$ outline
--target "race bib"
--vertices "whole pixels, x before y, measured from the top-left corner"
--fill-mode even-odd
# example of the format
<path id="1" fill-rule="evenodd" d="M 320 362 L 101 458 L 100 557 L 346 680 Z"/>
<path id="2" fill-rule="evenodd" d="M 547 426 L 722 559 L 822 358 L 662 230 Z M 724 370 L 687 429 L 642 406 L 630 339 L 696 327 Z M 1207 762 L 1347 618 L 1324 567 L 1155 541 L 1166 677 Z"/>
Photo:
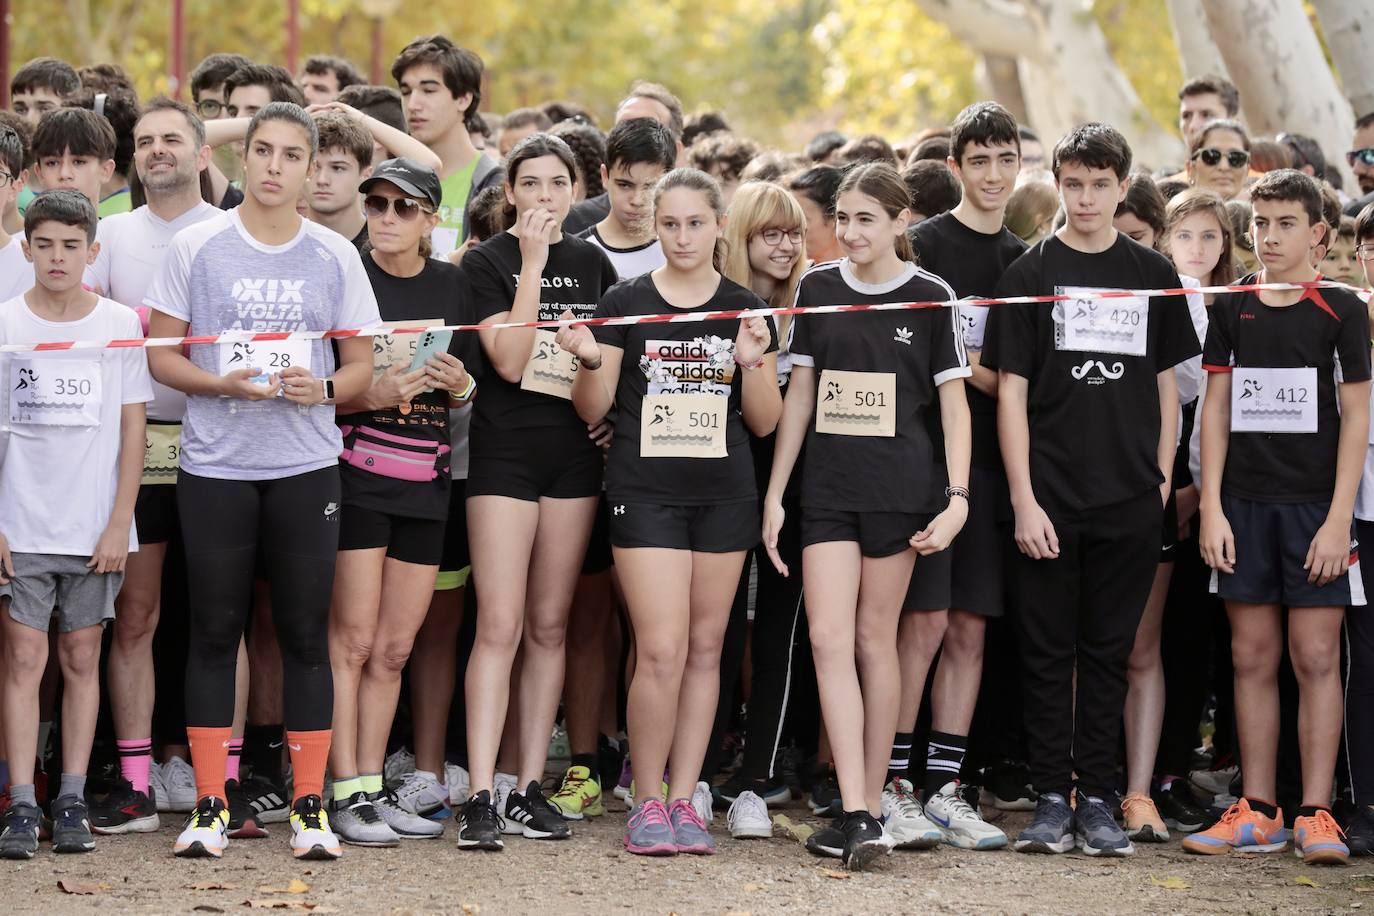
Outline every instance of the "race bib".
<path id="1" fill-rule="evenodd" d="M 816 412 L 816 432 L 836 435 L 890 437 L 895 437 L 895 397 L 896 379 L 894 373 L 840 371 L 827 369 L 821 373 Z"/>
<path id="2" fill-rule="evenodd" d="M 270 376 L 278 375 L 286 369 L 296 367 L 311 368 L 311 341 L 302 339 L 288 339 L 272 341 L 245 341 L 223 342 L 219 344 L 220 363 L 219 374 L 223 376 L 233 371 L 248 368 L 256 369 L 258 373 L 248 380 L 255 384 L 264 385 L 270 384 Z"/>
<path id="3" fill-rule="evenodd" d="M 1236 432 L 1288 433 L 1314 433 L 1318 431 L 1317 388 L 1317 369 L 1313 367 L 1291 368 L 1237 368 L 1232 372 L 1231 413 L 1231 431 Z"/>
<path id="4" fill-rule="evenodd" d="M 555 341 L 556 332 L 537 328 L 530 357 L 527 362 L 521 381 L 521 389 L 554 396 L 571 401 L 572 383 L 580 365 L 575 355 L 562 349 Z"/>
<path id="5" fill-rule="evenodd" d="M 723 458 L 727 456 L 725 433 L 728 398 L 712 393 L 646 395 L 642 402 L 640 438 L 640 456 L 647 458 Z"/>
<path id="6" fill-rule="evenodd" d="M 419 333 L 394 334 L 384 332 L 373 335 L 373 361 L 374 381 L 393 365 L 398 363 L 408 368 L 413 360 L 418 347 Z M 441 319 L 416 319 L 405 321 L 382 322 L 381 329 L 389 329 L 399 327 L 414 327 L 440 325 L 444 323 Z"/>
<path id="7" fill-rule="evenodd" d="M 176 483 L 179 461 L 181 424 L 148 424 L 145 428 L 145 453 L 143 474 L 141 484 L 146 485 L 171 484 Z"/>
<path id="8" fill-rule="evenodd" d="M 978 351 L 983 348 L 987 318 L 989 311 L 989 306 L 971 305 L 960 302 L 958 310 L 959 321 L 966 350 Z"/>
<path id="9" fill-rule="evenodd" d="M 15 424 L 84 427 L 99 426 L 101 402 L 101 363 L 99 359 L 40 359 L 15 357 L 11 360 L 10 385 L 11 422 Z"/>
<path id="10" fill-rule="evenodd" d="M 460 229 L 440 226 L 436 226 L 431 232 L 431 242 L 433 257 L 443 259 L 458 247 Z"/>
<path id="11" fill-rule="evenodd" d="M 1063 351 L 1095 352 L 1144 357 L 1147 351 L 1149 302 L 1147 298 L 1136 296 L 1105 299 L 1065 299 L 1054 304 L 1058 332 L 1056 336 L 1057 349 Z M 1077 287 L 1060 287 L 1057 294 L 1071 297 L 1100 291 Z"/>

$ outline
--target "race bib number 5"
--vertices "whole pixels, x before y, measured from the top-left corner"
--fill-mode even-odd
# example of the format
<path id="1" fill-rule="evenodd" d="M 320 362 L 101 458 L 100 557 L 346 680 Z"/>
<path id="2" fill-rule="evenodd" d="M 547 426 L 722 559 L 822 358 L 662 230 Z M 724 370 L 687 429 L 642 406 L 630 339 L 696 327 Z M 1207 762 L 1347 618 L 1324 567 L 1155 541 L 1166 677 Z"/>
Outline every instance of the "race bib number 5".
<path id="1" fill-rule="evenodd" d="M 101 364 L 99 360 L 16 358 L 11 361 L 9 385 L 12 423 L 57 426 L 92 427 L 99 425 L 101 401 Z"/>
<path id="2" fill-rule="evenodd" d="M 577 358 L 571 353 L 562 349 L 555 341 L 555 332 L 537 328 L 532 350 L 521 380 L 521 389 L 550 395 L 571 401 L 573 381 L 579 366 Z"/>
<path id="3" fill-rule="evenodd" d="M 1318 431 L 1317 390 L 1317 371 L 1315 367 L 1291 368 L 1237 368 L 1232 372 L 1231 415 L 1231 430 L 1236 432 L 1289 433 L 1314 433 Z"/>
<path id="4" fill-rule="evenodd" d="M 248 380 L 255 384 L 268 385 L 272 375 L 279 375 L 288 368 L 299 367 L 311 370 L 311 340 L 288 339 L 274 341 L 246 341 L 224 342 L 219 345 L 219 374 L 223 376 L 233 371 L 249 368 L 255 369 L 257 373 Z"/>
<path id="5" fill-rule="evenodd" d="M 648 458 L 723 458 L 727 456 L 725 433 L 728 398 L 720 395 L 695 393 L 646 395 L 642 403 L 640 438 L 640 456 Z"/>
<path id="6" fill-rule="evenodd" d="M 853 372 L 826 369 L 821 373 L 816 411 L 816 432 L 836 435 L 888 437 L 895 437 L 895 373 Z"/>
<path id="7" fill-rule="evenodd" d="M 1058 326 L 1057 349 L 1067 351 L 1109 353 L 1141 357 L 1147 355 L 1149 299 L 1134 296 L 1105 299 L 1071 298 L 1056 302 L 1054 308 Z M 1062 287 L 1057 290 L 1057 294 L 1072 297 L 1100 291 L 1077 287 Z"/>

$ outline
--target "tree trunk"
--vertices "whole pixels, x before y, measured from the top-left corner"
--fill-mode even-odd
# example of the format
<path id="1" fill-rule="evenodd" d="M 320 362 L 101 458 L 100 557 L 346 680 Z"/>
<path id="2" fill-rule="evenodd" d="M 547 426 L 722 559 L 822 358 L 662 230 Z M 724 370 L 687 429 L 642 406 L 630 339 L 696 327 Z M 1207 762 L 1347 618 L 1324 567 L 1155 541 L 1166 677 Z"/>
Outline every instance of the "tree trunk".
<path id="1" fill-rule="evenodd" d="M 1022 87 L 1016 59 L 998 54 L 984 54 L 980 57 L 975 75 L 980 89 L 986 97 L 999 100 L 1021 124 L 1030 124 L 1025 96 Z"/>
<path id="2" fill-rule="evenodd" d="M 1173 33 L 1178 48 L 1185 80 L 1208 74 L 1226 76 L 1226 67 L 1220 51 L 1212 37 L 1210 27 L 1203 10 L 1196 0 L 1167 0 Z"/>
<path id="3" fill-rule="evenodd" d="M 1329 165 L 1342 171 L 1348 188 L 1353 180 L 1340 153 L 1348 147 L 1353 131 L 1354 118 L 1349 104 L 1342 95 L 1299 0 L 1201 0 L 1230 75 L 1240 91 L 1242 109 L 1250 129 L 1256 134 L 1274 134 L 1287 131 L 1313 136 L 1327 156 Z"/>
<path id="4" fill-rule="evenodd" d="M 1345 94 L 1357 117 L 1374 112 L 1374 54 L 1369 53 L 1369 44 L 1374 41 L 1374 29 L 1368 26 L 1369 0 L 1313 0 L 1313 5 L 1318 15 Z"/>

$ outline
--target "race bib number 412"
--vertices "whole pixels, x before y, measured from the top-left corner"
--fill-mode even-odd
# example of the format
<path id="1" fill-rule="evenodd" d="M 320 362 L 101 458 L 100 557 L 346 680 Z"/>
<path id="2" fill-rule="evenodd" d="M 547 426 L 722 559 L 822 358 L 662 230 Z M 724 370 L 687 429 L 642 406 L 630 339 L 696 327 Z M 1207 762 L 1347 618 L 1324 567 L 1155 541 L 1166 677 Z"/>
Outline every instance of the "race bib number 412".
<path id="1" fill-rule="evenodd" d="M 1231 430 L 1236 432 L 1287 433 L 1314 433 L 1318 431 L 1317 390 L 1317 369 L 1313 367 L 1287 368 L 1237 368 L 1232 371 L 1231 413 Z"/>

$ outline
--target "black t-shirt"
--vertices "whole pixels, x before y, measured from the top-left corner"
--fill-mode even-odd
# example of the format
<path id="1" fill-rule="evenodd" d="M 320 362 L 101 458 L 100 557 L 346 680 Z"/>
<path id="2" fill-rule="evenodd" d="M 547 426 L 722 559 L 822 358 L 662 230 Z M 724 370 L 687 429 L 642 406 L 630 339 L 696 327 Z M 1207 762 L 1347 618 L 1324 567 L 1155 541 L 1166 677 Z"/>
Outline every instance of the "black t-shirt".
<path id="1" fill-rule="evenodd" d="M 367 224 L 365 220 L 361 229 L 351 240 L 352 243 L 358 250 L 363 257 L 365 263 L 371 260 L 367 255 L 367 246 L 369 242 L 369 236 Z"/>
<path id="2" fill-rule="evenodd" d="M 1128 300 L 1069 300 L 1051 303 L 994 306 L 989 316 L 982 356 L 983 365 L 1027 378 L 1031 476 L 1037 500 L 1049 511 L 1075 511 L 1111 505 L 1137 496 L 1164 481 L 1158 463 L 1160 420 L 1157 374 L 1199 353 L 1199 343 L 1183 296 Z M 997 296 L 1072 294 L 1076 290 L 1103 290 L 1179 288 L 1179 278 L 1167 258 L 1119 233 L 1113 246 L 1100 253 L 1082 253 L 1053 235 L 1027 251 L 1008 268 L 998 286 Z M 1083 317 L 1101 319 L 1081 332 Z M 1102 345 L 1095 350 L 1085 346 L 1095 340 Z M 1138 346 L 1143 355 L 1132 355 L 1129 348 Z"/>
<path id="3" fill-rule="evenodd" d="M 991 298 L 1004 272 L 1027 248 L 1026 243 L 1005 227 L 993 235 L 978 231 L 964 224 L 950 211 L 922 221 L 908 232 L 920 266 L 944 279 L 959 298 Z M 1002 465 L 996 426 L 996 400 L 968 385 L 966 391 L 971 415 L 972 437 L 972 465 L 1000 471 Z M 969 351 L 981 351 L 989 306 L 960 305 L 960 316 L 965 345 Z M 942 439 L 939 411 L 931 413 L 933 425 L 932 434 L 938 452 Z"/>
<path id="4" fill-rule="evenodd" d="M 722 319 L 713 321 L 592 327 L 592 334 L 599 344 L 624 350 L 616 390 L 617 424 L 608 459 L 606 475 L 607 495 L 611 501 L 685 505 L 713 505 L 757 499 L 749 435 L 741 413 L 743 370 L 733 361 L 739 321 Z M 725 420 L 725 458 L 642 457 L 640 432 L 645 395 L 698 394 L 728 396 Z M 600 317 L 746 309 L 767 307 L 757 295 L 723 276 L 712 299 L 692 309 L 678 309 L 661 296 L 650 273 L 619 283 L 603 296 L 595 314 Z M 768 353 L 778 350 L 775 335 L 768 346 Z"/>
<path id="5" fill-rule="evenodd" d="M 591 317 L 603 293 L 618 280 L 615 269 L 603 251 L 594 244 L 564 234 L 561 241 L 550 246 L 547 264 L 543 270 L 538 320 L 557 320 L 566 309 L 578 317 Z M 483 351 L 482 395 L 474 403 L 473 430 L 487 428 L 516 429 L 563 427 L 585 429 L 569 401 L 553 395 L 522 389 L 521 384 L 507 382 L 498 375 Z M 503 231 L 469 251 L 463 258 L 463 270 L 470 284 L 477 320 L 482 321 L 512 309 L 522 262 L 518 237 Z"/>
<path id="6" fill-rule="evenodd" d="M 603 193 L 594 197 L 588 198 L 573 205 L 565 219 L 563 226 L 563 231 L 568 234 L 573 235 L 579 234 L 602 221 L 609 215 L 611 207 L 608 193 Z"/>
<path id="7" fill-rule="evenodd" d="M 231 210 L 240 205 L 245 199 L 243 191 L 231 184 L 226 188 L 226 192 L 218 205 L 219 209 L 226 210 Z"/>
<path id="8" fill-rule="evenodd" d="M 1310 390 L 1296 377 L 1264 379 L 1233 377 L 1232 426 L 1221 488 L 1228 493 L 1247 499 L 1279 503 L 1329 501 L 1334 493 L 1340 425 L 1337 382 L 1361 382 L 1371 378 L 1370 324 L 1366 308 L 1356 295 L 1341 289 L 1312 290 L 1294 306 L 1268 307 L 1252 292 L 1218 294 L 1213 304 L 1203 355 L 1205 368 L 1212 372 L 1273 368 L 1315 368 L 1315 390 Z M 1317 432 L 1235 431 L 1237 407 L 1266 401 L 1264 409 L 1302 411 L 1309 398 L 1314 402 Z M 1261 282 L 1255 274 L 1238 281 L 1242 284 Z"/>
<path id="9" fill-rule="evenodd" d="M 812 366 L 817 378 L 816 414 L 807 433 L 801 506 L 844 511 L 929 512 L 941 506 L 944 459 L 934 454 L 926 414 L 939 411 L 937 387 L 947 381 L 972 375 L 957 324 L 957 306 L 935 308 L 793 316 L 790 345 L 793 366 Z M 811 267 L 800 280 L 796 300 L 799 307 L 919 301 L 954 300 L 953 290 L 938 277 L 910 264 L 895 280 L 875 286 L 853 278 L 847 258 Z M 890 424 L 890 436 L 817 431 L 820 424 L 835 430 L 860 430 L 885 421 Z M 880 378 L 890 383 L 889 390 L 878 390 Z M 872 376 L 841 376 L 834 373 L 868 373 Z"/>
<path id="10" fill-rule="evenodd" d="M 378 266 L 369 254 L 362 257 L 377 300 L 382 321 L 421 323 L 474 324 L 473 310 L 467 284 L 456 265 L 428 258 L 420 274 L 405 278 L 393 276 Z M 378 475 L 340 462 L 343 506 L 357 506 L 400 516 L 430 519 L 445 518 L 448 512 L 450 477 L 445 472 L 428 482 L 409 481 Z M 339 426 L 366 426 L 388 435 L 449 446 L 449 402 L 447 391 L 436 390 L 419 394 L 404 413 L 398 408 L 338 416 Z M 479 348 L 475 332 L 455 332 L 448 351 L 469 366 L 473 365 Z M 374 337 L 374 354 L 387 351 L 384 337 Z M 409 340 L 420 335 L 402 335 Z"/>

